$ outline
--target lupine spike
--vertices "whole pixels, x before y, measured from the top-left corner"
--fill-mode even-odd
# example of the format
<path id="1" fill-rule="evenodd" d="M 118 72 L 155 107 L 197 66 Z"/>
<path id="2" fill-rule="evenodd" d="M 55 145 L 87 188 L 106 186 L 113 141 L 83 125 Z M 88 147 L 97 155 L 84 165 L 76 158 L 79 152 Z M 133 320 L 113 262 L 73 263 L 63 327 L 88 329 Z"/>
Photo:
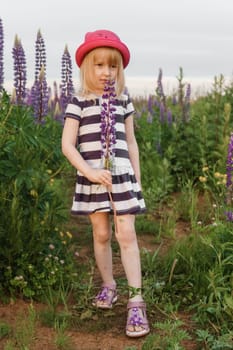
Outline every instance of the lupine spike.
<path id="1" fill-rule="evenodd" d="M 115 117 L 116 119 L 115 112 L 116 108 L 115 107 L 115 100 L 116 96 L 115 89 L 115 81 L 109 81 L 104 88 L 104 92 L 102 96 L 102 103 L 101 108 L 102 106 L 101 117 L 101 124 L 100 126 L 101 130 L 101 134 L 102 154 L 104 166 L 106 169 L 110 169 L 113 163 L 115 152 L 116 134 L 116 130 L 115 126 L 116 122 Z"/>
<path id="2" fill-rule="evenodd" d="M 160 67 L 159 72 L 159 73 L 157 81 L 157 86 L 156 90 L 157 94 L 162 101 L 164 101 L 165 97 L 162 81 L 162 70 Z"/>
<path id="3" fill-rule="evenodd" d="M 4 82 L 4 66 L 3 62 L 4 50 L 4 35 L 2 19 L 0 17 L 0 90 L 2 90 Z"/>
<path id="4" fill-rule="evenodd" d="M 40 123 L 42 121 L 43 117 L 47 115 L 48 111 L 48 106 L 49 96 L 48 87 L 46 79 L 46 53 L 44 40 L 41 34 L 40 29 L 37 34 L 37 37 L 35 45 L 35 79 L 34 84 L 31 91 L 32 99 L 32 103 L 34 111 L 34 115 Z"/>
<path id="5" fill-rule="evenodd" d="M 63 113 L 72 96 L 74 91 L 74 88 L 72 78 L 72 63 L 70 53 L 69 53 L 67 45 L 66 45 L 62 56 L 62 60 L 61 81 L 61 94 L 60 98 L 61 102 L 61 107 Z"/>
<path id="6" fill-rule="evenodd" d="M 31 93 L 32 95 L 32 103 L 34 111 L 34 115 L 36 119 L 40 122 L 42 122 L 44 115 L 45 117 L 48 113 L 48 103 L 49 99 L 48 88 L 47 83 L 45 77 L 45 70 L 43 65 L 42 65 L 38 78 L 34 83 Z"/>
<path id="7" fill-rule="evenodd" d="M 14 46 L 12 52 L 14 63 L 14 84 L 16 96 L 16 103 L 19 104 L 25 103 L 24 102 L 26 95 L 26 60 L 24 50 L 20 41 L 17 35 L 15 37 Z"/>
<path id="8" fill-rule="evenodd" d="M 46 54 L 45 43 L 40 30 L 38 30 L 37 37 L 35 45 L 35 82 L 39 77 L 40 72 L 41 70 L 42 65 L 45 72 L 46 72 Z"/>
<path id="9" fill-rule="evenodd" d="M 190 116 L 189 114 L 190 112 L 190 105 L 191 89 L 191 85 L 189 84 L 187 84 L 185 97 L 184 100 L 184 117 L 185 121 L 188 121 Z"/>

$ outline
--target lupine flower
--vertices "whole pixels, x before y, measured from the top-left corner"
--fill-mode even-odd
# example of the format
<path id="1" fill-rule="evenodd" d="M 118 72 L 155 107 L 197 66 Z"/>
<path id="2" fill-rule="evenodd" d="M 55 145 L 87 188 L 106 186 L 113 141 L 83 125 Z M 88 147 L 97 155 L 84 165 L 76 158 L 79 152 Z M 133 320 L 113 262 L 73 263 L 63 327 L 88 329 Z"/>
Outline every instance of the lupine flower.
<path id="1" fill-rule="evenodd" d="M 12 52 L 14 63 L 14 77 L 15 97 L 15 102 L 16 104 L 20 104 L 24 103 L 24 100 L 26 96 L 26 60 L 24 50 L 21 43 L 16 34 L 14 45 Z"/>
<path id="2" fill-rule="evenodd" d="M 0 91 L 3 87 L 4 79 L 4 68 L 3 61 L 4 45 L 4 37 L 3 26 L 1 18 L 0 19 Z"/>
<path id="3" fill-rule="evenodd" d="M 165 119 L 164 118 L 165 107 L 163 102 L 161 102 L 160 105 L 160 122 L 162 122 L 163 123 Z"/>
<path id="4" fill-rule="evenodd" d="M 233 212 L 232 211 L 229 211 L 225 212 L 225 214 L 227 218 L 228 221 L 233 222 Z"/>
<path id="5" fill-rule="evenodd" d="M 32 105 L 34 110 L 34 115 L 36 119 L 40 122 L 42 121 L 43 117 L 47 115 L 48 111 L 48 103 L 49 99 L 47 81 L 46 83 L 45 75 L 44 66 L 42 66 L 40 74 L 38 80 L 35 81 L 33 86 L 31 92 Z"/>
<path id="6" fill-rule="evenodd" d="M 61 107 L 62 111 L 64 111 L 72 96 L 74 91 L 74 88 L 72 78 L 72 63 L 70 54 L 68 50 L 68 48 L 66 45 L 64 52 L 62 56 L 62 61 L 61 66 L 62 64 L 61 77 L 61 97 L 60 95 L 61 103 Z"/>
<path id="7" fill-rule="evenodd" d="M 168 125 L 171 125 L 172 123 L 172 113 L 170 109 L 168 109 L 167 114 L 167 121 Z"/>
<path id="8" fill-rule="evenodd" d="M 147 122 L 148 124 L 152 124 L 153 120 L 153 117 L 151 113 L 148 113 L 147 118 Z"/>
<path id="9" fill-rule="evenodd" d="M 177 104 L 177 99 L 175 95 L 173 95 L 172 100 L 172 104 L 175 105 Z"/>
<path id="10" fill-rule="evenodd" d="M 104 166 L 104 168 L 109 169 L 112 165 L 115 154 L 116 134 L 116 130 L 115 126 L 116 122 L 115 115 L 115 100 L 116 96 L 115 89 L 115 81 L 108 81 L 104 89 L 104 92 L 102 96 L 101 113 L 101 126 L 100 124 L 101 132 L 102 155 Z"/>
<path id="11" fill-rule="evenodd" d="M 153 96 L 151 95 L 149 95 L 148 101 L 147 106 L 148 104 L 148 110 L 151 115 L 153 115 L 154 111 L 153 110 Z"/>
<path id="12" fill-rule="evenodd" d="M 189 116 L 190 110 L 190 105 L 191 89 L 191 85 L 189 84 L 187 84 L 186 92 L 184 100 L 184 120 L 187 121 L 189 120 L 190 114 Z"/>
<path id="13" fill-rule="evenodd" d="M 37 38 L 35 44 L 35 81 L 38 81 L 42 66 L 44 67 L 44 75 L 46 71 L 46 54 L 45 43 L 41 33 L 40 30 L 39 30 L 37 34 Z"/>
<path id="14" fill-rule="evenodd" d="M 164 89 L 163 91 L 162 76 L 162 69 L 159 69 L 159 73 L 157 81 L 157 86 L 156 90 L 157 94 L 160 98 L 162 100 L 166 99 L 165 98 Z"/>
<path id="15" fill-rule="evenodd" d="M 34 84 L 31 90 L 32 105 L 34 109 L 34 115 L 40 123 L 42 121 L 43 117 L 47 115 L 48 111 L 48 106 L 49 96 L 48 87 L 46 79 L 46 58 L 45 43 L 40 31 L 38 31 L 35 46 L 35 79 Z"/>

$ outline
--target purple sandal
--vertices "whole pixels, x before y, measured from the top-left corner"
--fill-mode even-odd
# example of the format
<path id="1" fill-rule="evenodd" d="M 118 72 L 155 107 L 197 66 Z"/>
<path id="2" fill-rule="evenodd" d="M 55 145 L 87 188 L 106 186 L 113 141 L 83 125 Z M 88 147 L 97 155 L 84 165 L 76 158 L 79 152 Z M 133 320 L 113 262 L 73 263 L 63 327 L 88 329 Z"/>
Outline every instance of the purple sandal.
<path id="1" fill-rule="evenodd" d="M 126 329 L 126 335 L 130 337 L 140 337 L 145 335 L 149 333 L 150 331 L 149 325 L 146 314 L 146 306 L 145 302 L 141 301 L 129 301 L 127 306 L 128 312 L 127 322 Z M 129 329 L 132 328 L 132 330 Z"/>
<path id="2" fill-rule="evenodd" d="M 92 303 L 92 305 L 98 308 L 105 309 L 111 309 L 113 305 L 117 300 L 117 295 L 116 286 L 114 285 L 109 285 L 103 284 L 101 289 L 100 291 L 94 299 Z"/>

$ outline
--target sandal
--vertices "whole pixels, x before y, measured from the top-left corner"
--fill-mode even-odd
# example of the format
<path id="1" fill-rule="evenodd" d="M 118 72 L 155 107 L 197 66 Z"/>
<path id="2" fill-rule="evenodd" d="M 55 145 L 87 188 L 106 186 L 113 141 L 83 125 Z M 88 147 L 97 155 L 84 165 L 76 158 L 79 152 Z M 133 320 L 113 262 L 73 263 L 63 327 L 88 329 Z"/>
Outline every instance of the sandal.
<path id="1" fill-rule="evenodd" d="M 94 299 L 92 303 L 92 305 L 98 308 L 105 309 L 111 309 L 113 305 L 117 300 L 117 295 L 116 286 L 114 285 L 109 285 L 103 284 L 101 289 L 100 291 Z"/>
<path id="2" fill-rule="evenodd" d="M 149 325 L 146 314 L 146 306 L 145 302 L 141 301 L 129 301 L 127 306 L 128 312 L 127 322 L 126 329 L 126 335 L 130 337 L 140 337 L 145 335 L 149 333 L 150 331 Z"/>

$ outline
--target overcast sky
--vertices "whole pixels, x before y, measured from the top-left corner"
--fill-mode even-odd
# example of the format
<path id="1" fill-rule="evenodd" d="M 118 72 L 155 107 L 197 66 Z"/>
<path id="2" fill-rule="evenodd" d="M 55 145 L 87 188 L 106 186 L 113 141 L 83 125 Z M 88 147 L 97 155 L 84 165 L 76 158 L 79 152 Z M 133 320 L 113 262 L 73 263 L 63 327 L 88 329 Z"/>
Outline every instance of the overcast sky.
<path id="1" fill-rule="evenodd" d="M 47 62 L 47 79 L 59 79 L 61 68 L 61 59 L 66 43 L 73 60 L 73 75 L 78 77 L 78 70 L 73 59 L 76 48 L 83 40 L 84 33 L 98 29 L 108 29 L 116 32 L 127 45 L 131 52 L 131 61 L 126 70 L 126 76 L 132 77 L 137 76 L 157 76 L 159 68 L 162 68 L 164 76 L 178 76 L 179 67 L 183 68 L 184 76 L 199 77 L 213 77 L 220 74 L 231 77 L 233 72 L 233 0 L 88 0 L 40 0 L 36 1 L 22 0 L 1 0 L 0 15 L 3 23 L 4 33 L 4 64 L 5 80 L 13 79 L 13 62 L 11 53 L 16 33 L 21 41 L 25 52 L 27 63 L 28 79 L 34 79 L 34 50 L 37 33 L 40 28 L 46 46 Z"/>

